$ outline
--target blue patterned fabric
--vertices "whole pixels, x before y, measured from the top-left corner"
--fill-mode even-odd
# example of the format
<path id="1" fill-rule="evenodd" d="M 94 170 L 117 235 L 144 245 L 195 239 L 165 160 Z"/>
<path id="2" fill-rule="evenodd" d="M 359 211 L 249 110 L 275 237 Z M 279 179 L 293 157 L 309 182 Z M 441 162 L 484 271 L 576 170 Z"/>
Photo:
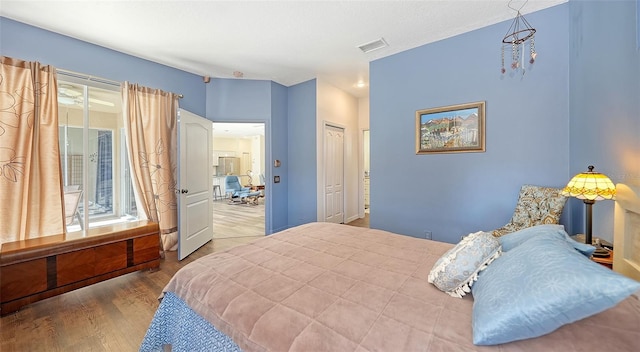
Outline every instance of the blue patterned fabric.
<path id="1" fill-rule="evenodd" d="M 561 236 L 549 234 L 537 234 L 519 245 L 505 252 L 480 274 L 472 289 L 474 300 L 472 317 L 473 341 L 475 345 L 493 345 L 540 336 L 551 332 L 563 325 L 582 319 L 610 308 L 640 289 L 640 283 L 625 277 L 589 259 L 575 250 L 573 246 Z"/>
<path id="2" fill-rule="evenodd" d="M 563 225 L 547 224 L 539 225 L 527 228 L 511 233 L 502 236 L 498 238 L 503 251 L 508 251 L 523 243 L 534 236 L 543 235 L 553 235 L 564 239 L 569 243 L 577 250 L 589 258 L 593 254 L 595 247 L 587 244 L 574 241 L 565 231 Z"/>
<path id="3" fill-rule="evenodd" d="M 501 251 L 500 245 L 498 241 L 492 234 L 484 232 L 476 232 L 464 237 L 456 246 L 445 253 L 434 265 L 428 276 L 428 282 L 433 284 L 439 289 L 454 297 L 460 298 L 470 291 L 470 287 L 478 275 L 478 272 L 484 269 L 492 261 L 500 255 Z"/>
<path id="4" fill-rule="evenodd" d="M 166 292 L 145 335 L 139 351 L 143 352 L 164 351 L 163 346 L 170 345 L 172 352 L 188 351 L 193 352 L 201 351 L 224 352 L 241 352 L 240 348 L 227 336 L 216 329 L 207 321 L 198 315 L 179 298 L 171 292 Z"/>

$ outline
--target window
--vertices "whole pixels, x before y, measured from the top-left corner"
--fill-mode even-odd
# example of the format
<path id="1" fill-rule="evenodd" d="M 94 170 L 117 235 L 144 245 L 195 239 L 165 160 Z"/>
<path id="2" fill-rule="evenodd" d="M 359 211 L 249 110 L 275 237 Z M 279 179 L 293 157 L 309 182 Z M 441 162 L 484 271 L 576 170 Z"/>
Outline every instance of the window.
<path id="1" fill-rule="evenodd" d="M 137 219 L 137 214 L 131 182 L 123 128 L 121 96 L 119 86 L 72 77 L 61 74 L 58 81 L 59 127 L 59 143 L 61 155 L 61 165 L 65 192 L 82 189 L 82 196 L 78 209 L 78 215 L 72 224 L 67 226 L 67 231 L 74 231 L 89 227 L 95 227 L 113 223 Z"/>

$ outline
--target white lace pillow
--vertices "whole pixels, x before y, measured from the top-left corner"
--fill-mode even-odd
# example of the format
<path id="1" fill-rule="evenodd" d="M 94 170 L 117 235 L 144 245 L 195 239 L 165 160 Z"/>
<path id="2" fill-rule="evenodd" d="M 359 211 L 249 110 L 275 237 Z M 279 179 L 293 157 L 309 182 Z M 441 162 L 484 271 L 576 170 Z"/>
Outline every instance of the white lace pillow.
<path id="1" fill-rule="evenodd" d="M 433 284 L 439 289 L 454 297 L 460 298 L 470 291 L 470 287 L 477 278 L 478 272 L 482 270 L 502 253 L 501 245 L 497 239 L 490 233 L 480 231 L 475 233 L 470 234 L 462 239 L 456 246 L 445 253 L 434 265 L 428 277 L 428 282 Z"/>

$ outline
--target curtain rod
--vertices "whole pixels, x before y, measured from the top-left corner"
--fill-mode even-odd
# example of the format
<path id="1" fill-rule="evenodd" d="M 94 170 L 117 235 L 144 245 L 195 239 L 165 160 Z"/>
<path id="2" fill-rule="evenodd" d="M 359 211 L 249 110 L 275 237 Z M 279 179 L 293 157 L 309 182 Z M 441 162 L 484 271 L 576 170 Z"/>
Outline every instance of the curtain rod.
<path id="1" fill-rule="evenodd" d="M 75 78 L 90 81 L 107 84 L 110 85 L 117 86 L 119 87 L 121 83 L 119 82 L 106 79 L 93 76 L 75 72 L 61 69 L 56 69 L 59 74 L 61 74 Z"/>
<path id="2" fill-rule="evenodd" d="M 122 83 L 98 77 L 80 73 L 75 72 L 62 69 L 56 69 L 57 73 L 71 77 L 79 79 L 86 80 L 91 82 L 95 82 L 120 87 Z M 176 94 L 177 97 L 181 99 L 183 98 L 183 94 Z"/>

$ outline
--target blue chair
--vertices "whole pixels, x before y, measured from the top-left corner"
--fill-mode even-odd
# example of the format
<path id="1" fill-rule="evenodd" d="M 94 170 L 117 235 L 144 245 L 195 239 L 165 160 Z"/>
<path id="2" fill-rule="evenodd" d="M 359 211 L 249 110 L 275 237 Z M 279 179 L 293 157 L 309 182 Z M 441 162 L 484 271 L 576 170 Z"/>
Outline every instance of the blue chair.
<path id="1" fill-rule="evenodd" d="M 229 204 L 251 204 L 258 205 L 258 199 L 261 195 L 261 192 L 257 191 L 253 191 L 248 187 L 244 187 L 240 184 L 238 176 L 233 175 L 225 176 L 225 190 L 229 197 Z"/>

